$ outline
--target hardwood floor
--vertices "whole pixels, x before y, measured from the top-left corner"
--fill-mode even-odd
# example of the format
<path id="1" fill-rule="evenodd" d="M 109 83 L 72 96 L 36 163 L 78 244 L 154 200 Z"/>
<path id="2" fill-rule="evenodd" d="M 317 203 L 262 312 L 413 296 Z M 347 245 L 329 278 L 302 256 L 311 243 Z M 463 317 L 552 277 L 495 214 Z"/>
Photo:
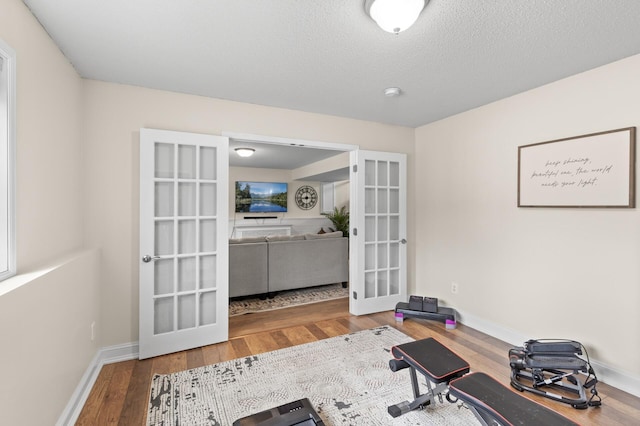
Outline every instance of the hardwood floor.
<path id="1" fill-rule="evenodd" d="M 446 330 L 443 324 L 431 321 L 411 319 L 397 324 L 391 311 L 359 317 L 349 315 L 347 299 L 332 301 L 281 310 L 230 318 L 230 341 L 141 361 L 135 360 L 106 365 L 100 373 L 76 424 L 81 425 L 145 425 L 149 389 L 152 376 L 156 373 L 164 374 L 310 342 L 382 325 L 389 325 L 416 339 L 434 337 L 469 362 L 473 371 L 483 371 L 508 386 L 510 372 L 507 355 L 510 345 L 461 324 L 454 330 Z M 525 392 L 523 395 L 567 416 L 582 425 L 625 425 L 638 424 L 640 417 L 640 399 L 603 383 L 598 383 L 598 391 L 602 399 L 602 407 L 577 410 L 565 404 L 560 403 Z M 411 383 L 407 375 L 407 387 Z"/>

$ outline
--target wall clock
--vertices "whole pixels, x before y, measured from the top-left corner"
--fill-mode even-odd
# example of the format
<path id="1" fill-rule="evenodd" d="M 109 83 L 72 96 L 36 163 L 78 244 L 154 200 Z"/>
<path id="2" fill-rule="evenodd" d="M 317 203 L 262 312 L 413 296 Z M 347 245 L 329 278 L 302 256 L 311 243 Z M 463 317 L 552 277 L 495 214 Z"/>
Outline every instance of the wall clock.
<path id="1" fill-rule="evenodd" d="M 308 210 L 314 208 L 318 200 L 318 196 L 316 190 L 312 187 L 307 185 L 303 185 L 297 190 L 295 194 L 295 200 L 298 207 L 304 210 Z"/>

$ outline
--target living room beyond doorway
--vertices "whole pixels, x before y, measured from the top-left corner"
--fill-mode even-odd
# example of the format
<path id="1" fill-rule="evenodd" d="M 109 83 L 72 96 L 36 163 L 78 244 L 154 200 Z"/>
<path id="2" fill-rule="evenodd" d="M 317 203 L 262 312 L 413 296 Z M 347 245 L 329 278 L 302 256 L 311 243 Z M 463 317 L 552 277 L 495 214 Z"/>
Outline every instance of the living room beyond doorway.
<path id="1" fill-rule="evenodd" d="M 229 177 L 230 193 L 229 260 L 230 264 L 229 281 L 229 294 L 234 302 L 238 296 L 276 296 L 284 290 L 313 288 L 317 286 L 348 281 L 348 244 L 340 244 L 339 249 L 329 248 L 314 254 L 315 247 L 329 244 L 346 243 L 347 238 L 339 238 L 344 241 L 315 241 L 315 236 L 331 231 L 332 223 L 323 213 L 332 211 L 336 206 L 349 209 L 350 191 L 349 151 L 359 148 L 349 145 L 253 135 L 241 135 L 223 132 L 229 139 Z M 252 182 L 252 188 L 262 182 L 283 182 L 287 192 L 287 202 L 281 212 L 246 211 L 246 189 L 243 193 L 241 209 L 237 207 L 237 186 L 245 181 Z M 313 203 L 302 203 L 296 193 L 303 187 L 312 188 L 316 198 Z M 235 150 L 239 148 L 249 148 L 254 154 L 249 157 L 240 157 Z M 280 266 L 271 264 L 278 259 L 278 253 L 283 257 Z M 293 256 L 304 257 L 297 260 L 291 258 L 284 268 L 282 262 Z M 257 246 L 261 244 L 267 247 L 264 256 Z M 252 314 L 242 322 L 256 321 Z M 269 241 L 256 242 L 252 239 L 264 237 Z M 255 253 L 252 258 L 244 253 L 251 250 Z M 344 256 L 344 261 L 336 261 L 336 255 Z M 309 266 L 310 258 L 316 261 Z M 288 252 L 277 252 L 288 248 Z M 335 270 L 340 273 L 328 273 Z M 230 309 L 231 317 L 235 313 Z M 303 252 L 310 255 L 302 256 Z"/>

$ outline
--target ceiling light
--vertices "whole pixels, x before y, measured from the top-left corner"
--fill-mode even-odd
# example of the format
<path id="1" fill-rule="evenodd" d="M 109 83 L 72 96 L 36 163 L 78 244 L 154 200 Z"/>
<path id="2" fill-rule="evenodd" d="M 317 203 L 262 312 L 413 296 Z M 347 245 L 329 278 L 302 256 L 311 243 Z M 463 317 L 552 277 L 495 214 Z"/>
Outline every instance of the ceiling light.
<path id="1" fill-rule="evenodd" d="M 376 23 L 384 30 L 388 32 L 397 34 L 407 29 L 415 23 L 420 13 L 425 7 L 426 0 L 365 0 L 365 10 Z"/>
<path id="2" fill-rule="evenodd" d="M 235 148 L 236 153 L 241 157 L 249 157 L 253 155 L 255 151 L 255 149 L 251 148 Z"/>
<path id="3" fill-rule="evenodd" d="M 384 91 L 385 96 L 390 97 L 395 97 L 400 95 L 401 91 L 401 89 L 397 87 L 388 87 L 390 88 L 386 88 Z"/>

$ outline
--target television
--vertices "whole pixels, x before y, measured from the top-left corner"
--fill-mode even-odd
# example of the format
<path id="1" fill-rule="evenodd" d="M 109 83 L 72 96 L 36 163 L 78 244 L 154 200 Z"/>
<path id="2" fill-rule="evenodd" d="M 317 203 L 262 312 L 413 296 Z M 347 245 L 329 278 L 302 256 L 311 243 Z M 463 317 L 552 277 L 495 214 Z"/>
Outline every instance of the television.
<path id="1" fill-rule="evenodd" d="M 287 212 L 288 183 L 279 182 L 265 182 L 235 181 L 235 213 L 274 213 Z"/>

